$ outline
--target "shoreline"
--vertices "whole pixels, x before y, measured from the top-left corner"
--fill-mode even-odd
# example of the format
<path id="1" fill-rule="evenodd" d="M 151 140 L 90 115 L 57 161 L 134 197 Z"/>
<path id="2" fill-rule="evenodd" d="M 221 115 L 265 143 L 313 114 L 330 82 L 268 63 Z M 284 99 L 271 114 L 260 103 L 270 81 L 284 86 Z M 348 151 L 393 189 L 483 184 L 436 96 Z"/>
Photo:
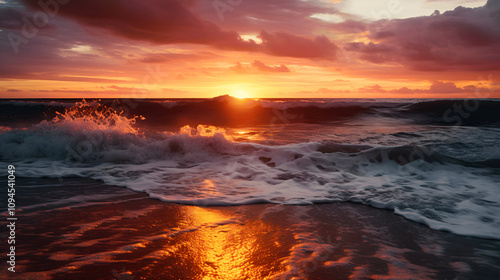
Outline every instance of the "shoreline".
<path id="1" fill-rule="evenodd" d="M 162 202 L 125 188 L 105 185 L 96 181 L 83 179 L 65 179 L 64 184 L 53 184 L 57 180 L 43 179 L 45 186 L 26 189 L 19 186 L 20 204 L 17 253 L 18 266 L 15 273 L 8 273 L 4 263 L 0 276 L 4 279 L 134 279 L 227 279 L 345 279 L 349 278 L 386 279 L 497 279 L 500 260 L 500 241 L 465 237 L 430 229 L 424 225 L 412 222 L 390 211 L 353 203 L 340 203 L 305 205 L 257 204 L 252 205 L 199 207 Z M 2 243 L 1 249 L 5 252 L 6 246 Z"/>

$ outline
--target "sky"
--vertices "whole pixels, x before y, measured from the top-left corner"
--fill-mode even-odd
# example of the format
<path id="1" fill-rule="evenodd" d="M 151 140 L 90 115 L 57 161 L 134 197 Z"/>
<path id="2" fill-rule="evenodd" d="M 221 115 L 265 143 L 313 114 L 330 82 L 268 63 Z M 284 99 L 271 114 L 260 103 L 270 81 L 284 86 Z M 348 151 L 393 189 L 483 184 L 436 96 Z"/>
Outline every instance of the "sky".
<path id="1" fill-rule="evenodd" d="M 0 0 L 0 98 L 208 98 L 223 95 L 254 98 L 500 98 L 500 0 L 376 0 L 94 0 Z"/>

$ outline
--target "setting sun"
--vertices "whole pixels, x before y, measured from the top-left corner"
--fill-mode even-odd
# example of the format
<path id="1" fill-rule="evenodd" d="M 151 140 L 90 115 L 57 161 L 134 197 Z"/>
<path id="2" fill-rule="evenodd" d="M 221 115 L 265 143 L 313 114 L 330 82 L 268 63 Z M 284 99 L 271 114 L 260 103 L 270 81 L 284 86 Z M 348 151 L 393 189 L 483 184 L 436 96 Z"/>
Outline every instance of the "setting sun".
<path id="1" fill-rule="evenodd" d="M 245 99 L 250 97 L 250 94 L 248 92 L 241 90 L 236 90 L 233 95 L 233 97 L 240 99 Z"/>

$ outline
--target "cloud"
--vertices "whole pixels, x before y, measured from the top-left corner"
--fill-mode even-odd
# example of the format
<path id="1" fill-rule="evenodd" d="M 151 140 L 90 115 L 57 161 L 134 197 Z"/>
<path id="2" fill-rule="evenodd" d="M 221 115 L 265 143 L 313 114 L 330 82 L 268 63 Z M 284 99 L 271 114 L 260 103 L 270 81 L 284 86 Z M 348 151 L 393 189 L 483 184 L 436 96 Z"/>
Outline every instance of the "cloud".
<path id="1" fill-rule="evenodd" d="M 374 63 L 397 63 L 418 71 L 439 71 L 454 70 L 477 71 L 492 71 L 500 69 L 500 5 L 495 1 L 489 0 L 485 7 L 473 8 L 458 7 L 452 11 L 447 11 L 442 14 L 436 13 L 430 16 L 375 22 L 367 26 L 370 39 L 378 43 L 354 43 L 346 44 L 345 51 L 358 52 L 360 59 Z"/>
<path id="2" fill-rule="evenodd" d="M 339 96 L 343 97 L 343 94 L 349 94 L 353 92 L 350 90 L 344 90 L 332 89 L 324 88 L 320 88 L 314 91 L 301 91 L 297 93 L 303 96 L 310 96 L 308 97 L 315 96 L 323 96 L 327 95 L 334 96 Z"/>
<path id="3" fill-rule="evenodd" d="M 260 61 L 256 60 L 255 60 L 248 66 L 244 66 L 241 62 L 237 62 L 235 66 L 230 67 L 230 70 L 234 71 L 234 72 L 242 74 L 247 73 L 263 72 L 284 73 L 291 72 L 289 68 L 286 66 L 282 64 L 278 66 L 269 66 Z"/>
<path id="4" fill-rule="evenodd" d="M 124 87 L 119 86 L 115 85 L 111 85 L 113 86 L 100 87 L 103 88 L 107 88 L 118 91 L 130 92 L 133 91 L 147 91 L 146 89 L 142 88 Z"/>
<path id="5" fill-rule="evenodd" d="M 124 1 L 120 0 L 109 0 L 105 1 L 95 0 L 72 0 L 64 5 L 60 5 L 59 14 L 73 19 L 84 25 L 104 29 L 116 34 L 130 39 L 141 40 L 157 43 L 182 43 L 205 44 L 209 43 L 220 44 L 227 42 L 237 43 L 241 41 L 235 32 L 228 32 L 220 30 L 216 25 L 200 18 L 189 11 L 185 3 L 173 0 L 151 0 L 147 1 L 131 0 Z M 21 0 L 28 6 L 35 9 L 42 9 L 38 0 Z"/>
<path id="6" fill-rule="evenodd" d="M 376 84 L 372 86 L 366 86 L 358 89 L 358 92 L 367 93 L 385 93 L 388 91 L 384 89 L 380 86 L 381 85 Z"/>
<path id="7" fill-rule="evenodd" d="M 264 47 L 266 52 L 276 56 L 284 56 L 306 58 L 316 58 L 335 59 L 338 47 L 325 36 L 318 36 L 313 39 L 280 32 L 275 34 L 270 34 L 266 32 L 261 32 L 259 37 L 261 38 L 263 47 Z"/>
<path id="8" fill-rule="evenodd" d="M 360 21 L 350 19 L 343 22 L 334 24 L 331 25 L 331 28 L 339 32 L 344 33 L 355 33 L 353 34 L 365 32 L 368 26 L 368 24 Z"/>
<path id="9" fill-rule="evenodd" d="M 22 19 L 25 15 L 22 11 L 8 7 L 2 9 L 0 5 L 0 28 L 3 29 L 19 30 L 22 28 L 23 24 Z"/>
<path id="10" fill-rule="evenodd" d="M 366 44 L 362 42 L 351 42 L 353 43 L 349 43 L 343 48 L 350 51 L 354 51 L 364 53 L 380 53 L 387 52 L 391 51 L 391 48 L 381 44 L 376 44 L 372 42 Z"/>
<path id="11" fill-rule="evenodd" d="M 204 52 L 188 54 L 189 53 L 164 53 L 149 53 L 138 59 L 139 62 L 151 64 L 149 63 L 162 63 L 172 61 L 181 60 L 179 61 L 186 60 L 196 60 L 209 59 L 217 57 L 220 57 L 220 55 L 210 52 Z"/>
<path id="12" fill-rule="evenodd" d="M 248 73 L 250 68 L 249 67 L 245 67 L 240 63 L 242 62 L 237 62 L 235 66 L 230 67 L 230 70 L 240 74 L 243 73 Z"/>
<path id="13" fill-rule="evenodd" d="M 294 35 L 309 36 L 311 32 L 322 28 L 327 29 L 331 24 L 313 17 L 312 16 L 316 14 L 338 14 L 339 12 L 333 3 L 326 1 L 283 0 L 253 0 L 235 1 L 219 0 L 226 3 L 230 2 L 241 3 L 223 14 L 223 21 L 220 20 L 219 16 L 214 8 L 214 1 L 199 1 L 195 7 L 194 11 L 203 15 L 203 17 L 228 29 L 238 30 L 242 34 L 252 33 L 257 34 L 264 29 L 271 34 L 288 30 L 292 30 Z"/>
<path id="14" fill-rule="evenodd" d="M 346 44 L 344 50 L 360 53 L 360 58 L 367 61 L 374 63 L 384 63 L 393 60 L 391 51 L 392 49 L 385 45 L 381 44 L 377 44 L 370 42 L 366 44 L 362 42 L 354 42 Z"/>
<path id="15" fill-rule="evenodd" d="M 160 44 L 179 44 L 186 43 L 212 46 L 221 49 L 264 52 L 276 56 L 283 56 L 303 58 L 313 58 L 334 59 L 337 47 L 325 36 L 310 37 L 306 35 L 300 36 L 283 32 L 273 33 L 262 31 L 259 36 L 262 41 L 262 45 L 252 40 L 243 40 L 237 32 L 224 30 L 212 22 L 208 21 L 191 11 L 198 1 L 158 0 L 141 1 L 137 0 L 109 0 L 105 1 L 95 0 L 72 0 L 64 5 L 60 5 L 58 14 L 76 21 L 81 25 L 94 27 L 124 38 Z M 37 10 L 43 10 L 38 0 L 20 0 L 27 6 Z"/>
<path id="16" fill-rule="evenodd" d="M 110 86 L 112 87 L 99 87 L 101 90 L 92 90 L 88 89 L 84 90 L 70 90 L 66 89 L 54 90 L 16 90 L 14 98 L 52 98 L 56 97 L 67 98 L 95 98 L 95 96 L 99 96 L 103 98 L 116 98 L 117 94 L 117 90 L 121 92 L 119 96 L 123 98 L 147 98 L 151 97 L 156 98 L 160 98 L 184 96 L 193 96 L 191 92 L 167 88 L 163 88 L 153 91 L 149 91 L 144 89 L 140 90 L 133 88 L 128 88 L 116 87 Z M 4 96 L 8 98 L 13 98 L 12 91 L 8 90 L 4 91 L 0 90 L 0 95 Z"/>
<path id="17" fill-rule="evenodd" d="M 261 61 L 256 60 L 252 63 L 252 67 L 264 72 L 282 72 L 280 73 L 286 72 L 290 72 L 290 69 L 286 66 L 282 64 L 279 66 L 268 66 L 261 62 Z"/>
<path id="18" fill-rule="evenodd" d="M 430 87 L 428 91 L 428 92 L 433 93 L 446 93 L 444 94 L 451 93 L 458 93 L 463 92 L 466 90 L 464 88 L 460 88 L 456 86 L 453 82 L 434 82 Z M 474 86 L 470 86 L 474 88 L 476 88 Z"/>
<path id="19" fill-rule="evenodd" d="M 406 94 L 450 94 L 473 93 L 489 91 L 492 86 L 484 85 L 469 85 L 462 87 L 458 87 L 455 83 L 451 82 L 434 81 L 427 89 L 411 89 L 407 87 L 403 87 L 398 89 L 387 90 L 382 87 L 378 84 L 370 86 L 366 86 L 358 89 L 358 92 L 363 93 L 383 93 Z"/>

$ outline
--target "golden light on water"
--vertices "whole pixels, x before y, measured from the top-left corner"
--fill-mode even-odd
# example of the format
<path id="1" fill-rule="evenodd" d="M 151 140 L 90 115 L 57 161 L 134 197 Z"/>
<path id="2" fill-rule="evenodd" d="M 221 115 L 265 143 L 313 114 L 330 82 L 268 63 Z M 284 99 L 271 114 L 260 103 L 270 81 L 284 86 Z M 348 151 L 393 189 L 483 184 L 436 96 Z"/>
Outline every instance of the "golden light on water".
<path id="1" fill-rule="evenodd" d="M 273 274 L 279 273 L 287 269 L 275 254 L 287 254 L 289 248 L 280 248 L 279 239 L 273 226 L 260 220 L 240 221 L 235 216 L 220 209 L 197 207 L 186 207 L 183 214 L 189 224 L 198 228 L 189 238 L 182 241 L 186 246 L 184 257 L 190 260 L 199 272 L 200 279 L 270 279 Z"/>
<path id="2" fill-rule="evenodd" d="M 231 223 L 224 225 L 218 226 L 219 230 L 215 231 L 203 227 L 198 230 L 195 235 L 196 242 L 192 242 L 191 244 L 199 266 L 203 271 L 203 279 L 243 279 L 245 278 L 256 279 L 256 272 L 252 265 L 252 250 L 256 248 L 255 244 L 256 238 L 254 234 L 247 228 L 237 224 Z M 193 207 L 189 213 L 194 220 L 199 224 L 206 225 L 215 225 L 223 223 L 231 217 L 209 209 Z"/>
<path id="3" fill-rule="evenodd" d="M 245 130 L 247 129 L 241 129 L 233 132 L 231 134 L 233 137 L 234 141 L 241 142 L 262 141 L 267 139 L 262 133 L 255 131 L 251 129 Z"/>

